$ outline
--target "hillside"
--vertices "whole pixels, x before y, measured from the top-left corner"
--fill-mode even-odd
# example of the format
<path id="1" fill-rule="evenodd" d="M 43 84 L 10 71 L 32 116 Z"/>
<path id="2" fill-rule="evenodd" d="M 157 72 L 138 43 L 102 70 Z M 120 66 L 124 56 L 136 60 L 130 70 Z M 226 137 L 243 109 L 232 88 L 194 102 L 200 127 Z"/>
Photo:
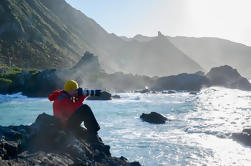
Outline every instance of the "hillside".
<path id="1" fill-rule="evenodd" d="M 249 65 L 251 62 L 251 47 L 238 43 L 233 42 L 231 41 L 218 38 L 203 37 L 199 38 L 191 37 L 181 37 L 183 36 L 172 37 L 166 36 L 169 41 L 178 49 L 202 67 L 205 71 L 209 71 L 213 67 L 228 65 L 238 69 L 242 75 L 246 77 L 251 78 L 251 66 Z M 137 41 L 143 43 L 148 42 L 155 39 L 157 37 L 151 37 L 140 35 L 136 35 L 135 37 L 131 38 L 120 37 L 124 40 L 129 41 Z"/>
<path id="2" fill-rule="evenodd" d="M 135 41 L 126 41 L 115 35 L 107 33 L 103 28 L 94 21 L 79 11 L 73 8 L 63 0 L 21 0 L 17 1 L 11 0 L 2 0 L 0 3 L 0 64 L 15 65 L 21 67 L 44 69 L 49 68 L 63 68 L 73 66 L 82 56 L 85 51 L 90 51 L 99 57 L 101 66 L 108 72 L 119 72 L 153 75 L 165 75 L 176 74 L 180 72 L 194 72 L 202 69 L 197 64 L 178 49 L 167 39 L 163 40 L 166 44 L 162 44 L 158 37 L 153 41 L 142 43 Z M 158 65 L 158 70 L 155 69 Z"/>
<path id="3" fill-rule="evenodd" d="M 238 69 L 241 74 L 246 77 L 251 78 L 251 47 L 242 44 L 236 43 L 230 41 L 217 38 L 208 38 L 204 37 L 204 38 L 181 37 L 169 37 L 169 39 L 173 44 L 205 69 L 209 71 L 210 68 L 218 66 L 229 65 L 233 67 Z"/>
<path id="4" fill-rule="evenodd" d="M 120 60 L 120 66 L 124 71 L 135 72 L 139 74 L 154 76 L 158 75 L 159 76 L 164 76 L 182 73 L 191 73 L 196 72 L 203 69 L 195 62 L 186 56 L 183 52 L 178 49 L 169 41 L 167 37 L 163 36 L 159 31 L 158 37 L 154 37 L 150 40 L 146 40 L 142 41 L 138 40 L 132 40 L 126 43 L 122 48 L 118 49 L 117 53 L 121 59 Z"/>
<path id="5" fill-rule="evenodd" d="M 87 41 L 92 42 L 95 37 L 92 35 L 99 31 L 106 33 L 93 21 L 80 12 L 74 9 L 63 0 L 22 0 L 18 1 L 10 0 L 2 0 L 0 3 L 0 12 L 1 16 L 0 21 L 0 54 L 2 63 L 13 64 L 23 67 L 48 68 L 60 68 L 67 67 L 77 62 L 80 58 L 85 50 L 93 50 Z M 91 36 L 90 38 L 87 34 Z"/>

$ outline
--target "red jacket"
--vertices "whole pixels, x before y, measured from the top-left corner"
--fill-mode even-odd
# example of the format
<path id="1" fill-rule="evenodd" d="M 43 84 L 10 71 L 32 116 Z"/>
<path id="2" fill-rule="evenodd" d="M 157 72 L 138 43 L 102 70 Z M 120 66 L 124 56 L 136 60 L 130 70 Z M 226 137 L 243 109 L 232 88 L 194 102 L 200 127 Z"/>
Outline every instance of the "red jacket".
<path id="1" fill-rule="evenodd" d="M 48 96 L 50 101 L 54 101 L 53 104 L 53 112 L 54 116 L 58 117 L 61 121 L 63 125 L 65 125 L 68 119 L 72 114 L 75 111 L 81 106 L 82 106 L 83 102 L 86 97 L 87 96 L 82 95 L 77 101 L 73 102 L 71 98 L 65 91 L 61 90 L 57 90 Z"/>

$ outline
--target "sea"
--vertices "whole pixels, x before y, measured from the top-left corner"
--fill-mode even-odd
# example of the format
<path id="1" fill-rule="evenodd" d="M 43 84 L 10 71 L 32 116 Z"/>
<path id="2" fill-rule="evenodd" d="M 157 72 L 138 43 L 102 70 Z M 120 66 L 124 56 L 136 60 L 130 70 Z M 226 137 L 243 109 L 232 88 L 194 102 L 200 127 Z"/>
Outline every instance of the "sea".
<path id="1" fill-rule="evenodd" d="M 236 165 L 245 166 L 251 165 L 251 147 L 237 142 L 231 139 L 231 133 L 240 132 L 246 128 L 251 128 L 251 92 L 229 89 L 218 87 L 211 87 L 192 94 L 188 92 L 181 91 L 171 94 L 156 93 L 158 94 L 125 93 L 118 94 L 122 98 L 109 101 L 85 101 L 92 109 L 101 127 L 99 133 L 104 143 L 110 145 L 112 156 L 124 156 L 130 161 L 139 161 L 142 165 L 149 166 L 203 165 L 224 166 Z M 0 95 L 0 126 L 19 125 L 28 125 L 33 123 L 38 115 L 44 112 L 52 115 L 52 103 L 46 98 L 29 98 L 20 93 L 11 95 Z M 170 120 L 166 124 L 158 125 L 144 122 L 139 118 L 142 113 L 149 113 L 151 112 L 157 112 L 162 114 Z"/>

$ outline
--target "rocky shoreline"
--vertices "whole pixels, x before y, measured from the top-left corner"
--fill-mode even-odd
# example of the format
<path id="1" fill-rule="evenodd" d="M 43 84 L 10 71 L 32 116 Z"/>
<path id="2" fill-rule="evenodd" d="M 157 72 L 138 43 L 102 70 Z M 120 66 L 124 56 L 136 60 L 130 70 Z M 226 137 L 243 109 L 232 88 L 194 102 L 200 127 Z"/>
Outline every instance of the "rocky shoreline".
<path id="1" fill-rule="evenodd" d="M 0 135 L 1 139 L 0 144 L 0 166 L 17 165 L 68 165 L 103 166 L 115 166 L 119 165 L 124 166 L 140 166 L 140 162 L 129 162 L 125 157 L 121 156 L 120 158 L 111 156 L 110 147 L 104 144 L 102 140 L 99 136 L 94 137 L 82 128 L 77 129 L 73 131 L 69 131 L 60 129 L 60 124 L 58 119 L 44 113 L 37 117 L 36 121 L 31 126 L 14 126 L 4 127 L 0 126 Z"/>
<path id="2" fill-rule="evenodd" d="M 182 90 L 183 91 L 198 91 L 205 87 L 218 86 L 234 89 L 238 89 L 242 90 L 251 91 L 251 86 L 250 82 L 239 74 L 237 70 L 229 66 L 224 66 L 212 68 L 206 75 L 202 72 L 192 73 L 183 73 L 181 74 L 163 77 L 153 77 L 125 74 L 120 72 L 109 74 L 105 73 L 99 63 L 98 57 L 88 52 L 86 52 L 80 61 L 73 67 L 69 69 L 49 69 L 41 71 L 33 70 L 15 69 L 10 72 L 0 68 L 0 94 L 10 94 L 20 92 L 29 97 L 47 97 L 53 91 L 57 89 L 62 89 L 66 80 L 72 79 L 77 81 L 83 88 L 94 89 L 105 89 L 106 91 L 121 92 L 135 91 L 142 93 L 147 93 L 151 91 L 156 92 L 160 92 L 166 90 L 169 92 Z M 104 95 L 107 100 L 111 100 L 111 95 L 106 93 Z M 90 100 L 98 100 L 102 98 L 90 98 Z M 145 87 L 149 87 L 149 89 L 144 89 Z M 137 90 L 142 89 L 144 90 Z"/>

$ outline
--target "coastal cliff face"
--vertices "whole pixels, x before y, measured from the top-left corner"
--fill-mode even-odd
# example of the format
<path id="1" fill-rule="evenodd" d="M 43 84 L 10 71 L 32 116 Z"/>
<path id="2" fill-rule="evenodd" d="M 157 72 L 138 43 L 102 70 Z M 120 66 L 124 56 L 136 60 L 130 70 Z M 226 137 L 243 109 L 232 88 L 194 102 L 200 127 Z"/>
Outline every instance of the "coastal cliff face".
<path id="1" fill-rule="evenodd" d="M 28 126 L 18 126 L 0 127 L 0 134 L 1 138 L 0 145 L 0 166 L 15 165 L 65 165 L 106 166 L 108 165 L 113 166 L 117 165 L 126 166 L 140 166 L 139 162 L 129 162 L 126 158 L 122 156 L 119 158 L 111 156 L 109 146 L 104 144 L 98 134 L 96 137 L 89 135 L 82 127 L 73 131 L 65 130 L 60 129 L 60 124 L 58 119 L 52 116 L 45 114 L 40 114 L 32 125 Z"/>

